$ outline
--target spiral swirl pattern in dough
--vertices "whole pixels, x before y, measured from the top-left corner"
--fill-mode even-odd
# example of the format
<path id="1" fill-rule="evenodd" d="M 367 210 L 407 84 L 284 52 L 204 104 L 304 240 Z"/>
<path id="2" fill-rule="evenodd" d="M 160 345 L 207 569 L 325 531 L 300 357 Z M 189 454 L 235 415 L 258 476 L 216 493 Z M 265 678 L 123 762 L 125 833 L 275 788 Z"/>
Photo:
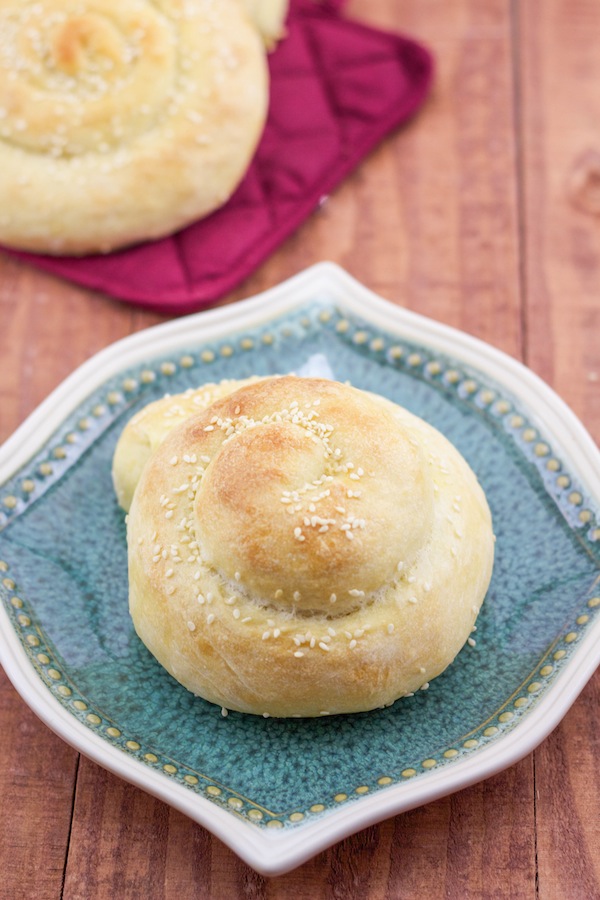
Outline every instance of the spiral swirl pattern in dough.
<path id="1" fill-rule="evenodd" d="M 483 493 L 466 462 L 438 431 L 389 401 L 334 382 L 290 377 L 264 379 L 230 394 L 175 428 L 147 463 L 135 493 L 129 516 L 130 609 L 138 634 L 161 663 L 191 691 L 225 707 L 258 714 L 308 716 L 365 710 L 385 705 L 421 687 L 446 668 L 468 638 L 488 586 L 494 556 L 490 514 Z"/>
<path id="2" fill-rule="evenodd" d="M 140 240 L 166 235 L 221 205 L 228 198 L 246 170 L 265 122 L 268 89 L 265 56 L 260 37 L 236 0 L 64 0 L 38 0 L 34 4 L 6 0 L 0 6 L 0 242 L 32 251 L 76 254 L 105 251 Z"/>

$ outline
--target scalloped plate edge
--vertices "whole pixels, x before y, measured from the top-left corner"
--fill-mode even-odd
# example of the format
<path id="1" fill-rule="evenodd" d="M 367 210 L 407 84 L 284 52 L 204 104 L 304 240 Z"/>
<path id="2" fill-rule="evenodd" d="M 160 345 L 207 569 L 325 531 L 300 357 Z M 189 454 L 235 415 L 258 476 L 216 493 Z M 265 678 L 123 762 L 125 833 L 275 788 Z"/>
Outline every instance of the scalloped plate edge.
<path id="1" fill-rule="evenodd" d="M 600 502 L 600 453 L 586 429 L 556 393 L 525 366 L 480 340 L 382 300 L 333 263 L 324 262 L 307 269 L 281 285 L 240 303 L 161 324 L 120 340 L 92 357 L 57 387 L 0 448 L 0 484 L 9 478 L 39 450 L 67 415 L 73 412 L 94 390 L 123 369 L 165 353 L 189 346 L 195 340 L 207 341 L 271 321 L 321 295 L 371 325 L 438 350 L 486 374 L 504 386 L 526 406 L 531 418 L 551 437 L 596 502 Z M 250 825 L 122 753 L 74 719 L 48 691 L 31 666 L 5 611 L 0 608 L 0 660 L 10 680 L 30 708 L 60 737 L 100 765 L 173 806 L 214 833 L 252 867 L 266 875 L 284 874 L 348 835 L 388 817 L 435 800 L 499 772 L 526 756 L 557 726 L 600 663 L 600 621 L 590 628 L 561 674 L 528 715 L 513 730 L 466 759 L 408 783 L 397 784 L 326 813 L 314 820 L 276 833 Z"/>

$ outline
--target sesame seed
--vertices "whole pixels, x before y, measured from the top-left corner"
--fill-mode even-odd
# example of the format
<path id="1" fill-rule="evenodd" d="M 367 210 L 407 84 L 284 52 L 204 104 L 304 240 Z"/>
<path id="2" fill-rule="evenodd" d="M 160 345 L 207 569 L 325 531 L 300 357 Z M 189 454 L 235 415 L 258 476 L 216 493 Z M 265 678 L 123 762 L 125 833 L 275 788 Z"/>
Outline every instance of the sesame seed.
<path id="1" fill-rule="evenodd" d="M 352 532 L 353 531 L 346 531 L 345 533 L 347 538 L 353 541 L 354 535 Z"/>
<path id="2" fill-rule="evenodd" d="M 431 584 L 429 582 L 425 582 L 423 585 L 423 588 L 425 592 L 430 592 L 431 588 Z"/>
<path id="3" fill-rule="evenodd" d="M 430 683 L 429 682 L 425 682 L 421 687 L 420 690 L 424 691 L 429 689 L 430 685 Z"/>
<path id="4" fill-rule="evenodd" d="M 299 602 L 301 599 L 301 594 L 299 591 L 295 591 L 293 594 L 293 598 L 295 602 Z"/>
<path id="5" fill-rule="evenodd" d="M 276 628 L 275 628 L 273 632 L 273 636 L 274 638 L 278 638 L 279 637 L 281 633 L 280 629 Z"/>
<path id="6" fill-rule="evenodd" d="M 274 598 L 275 599 L 280 599 L 283 595 L 283 591 L 282 589 L 278 589 L 275 591 Z"/>
<path id="7" fill-rule="evenodd" d="M 215 615 L 212 613 L 210 613 L 207 617 L 207 624 L 209 625 L 213 623 L 215 619 Z"/>
<path id="8" fill-rule="evenodd" d="M 172 510 L 168 510 L 165 514 L 165 518 L 167 519 L 171 519 L 173 515 L 173 511 Z"/>
<path id="9" fill-rule="evenodd" d="M 206 432 L 210 432 L 214 431 L 214 427 L 213 425 L 209 425 L 204 428 L 205 433 Z"/>
<path id="10" fill-rule="evenodd" d="M 354 649 L 357 645 L 357 641 L 354 639 L 352 639 L 349 643 L 349 649 Z"/>
<path id="11" fill-rule="evenodd" d="M 266 640 L 271 636 L 271 632 L 267 630 L 268 631 L 263 632 L 262 636 L 262 640 Z"/>
<path id="12" fill-rule="evenodd" d="M 174 572 L 175 571 L 171 568 L 169 568 L 165 573 L 165 577 L 167 577 L 168 578 L 173 576 Z"/>
<path id="13" fill-rule="evenodd" d="M 331 650 L 330 649 L 328 645 L 323 641 L 321 641 L 320 643 L 319 641 L 319 646 L 322 650 L 327 651 Z"/>
<path id="14" fill-rule="evenodd" d="M 408 602 L 412 604 L 416 604 L 418 602 L 416 597 L 412 596 L 408 598 Z"/>
<path id="15" fill-rule="evenodd" d="M 175 588 L 172 586 L 170 586 L 166 588 L 166 593 L 168 596 L 172 596 L 175 592 Z"/>
<path id="16" fill-rule="evenodd" d="M 252 619 L 252 617 L 251 616 L 247 616 L 242 619 L 241 618 L 241 623 L 244 624 L 251 621 Z"/>
<path id="17" fill-rule="evenodd" d="M 469 637 L 467 641 L 467 643 L 470 645 L 468 646 L 474 647 L 476 646 L 476 642 L 474 638 Z"/>
<path id="18" fill-rule="evenodd" d="M 310 638 L 309 645 L 312 650 L 315 647 L 316 643 L 316 639 L 314 636 Z"/>
<path id="19" fill-rule="evenodd" d="M 302 651 L 298 650 L 294 652 L 294 656 L 297 658 L 301 658 L 304 657 L 304 653 Z"/>
<path id="20" fill-rule="evenodd" d="M 422 667 L 419 667 L 419 673 L 421 674 L 425 674 L 426 670 L 424 666 L 420 666 Z"/>
<path id="21" fill-rule="evenodd" d="M 412 575 L 407 578 L 407 582 L 410 584 L 411 584 L 415 583 L 416 579 L 416 576 Z"/>
<path id="22" fill-rule="evenodd" d="M 241 577 L 239 570 L 234 573 L 234 577 L 236 581 L 239 581 Z"/>
<path id="23" fill-rule="evenodd" d="M 229 711 L 224 707 L 222 707 L 221 710 L 221 714 L 223 717 L 227 717 L 229 713 Z"/>
<path id="24" fill-rule="evenodd" d="M 239 619 L 241 614 L 239 609 L 237 608 L 236 607 L 233 611 L 233 616 L 236 620 Z"/>
<path id="25" fill-rule="evenodd" d="M 330 596 L 329 600 L 332 604 L 336 602 L 337 598 L 337 595 L 334 593 L 333 592 Z"/>
<path id="26" fill-rule="evenodd" d="M 336 632 L 334 628 L 330 627 L 328 627 L 328 634 L 332 637 L 336 636 Z"/>
<path id="27" fill-rule="evenodd" d="M 196 627 L 194 622 L 192 621 L 188 621 L 187 624 L 188 629 L 192 632 L 194 631 Z"/>
<path id="28" fill-rule="evenodd" d="M 262 714 L 262 717 L 266 719 L 270 717 L 270 714 L 269 714 L 265 712 L 265 713 Z"/>
<path id="29" fill-rule="evenodd" d="M 352 589 L 348 591 L 349 595 L 353 597 L 363 597 L 365 596 L 365 592 L 361 590 L 356 589 Z"/>
<path id="30" fill-rule="evenodd" d="M 175 465 L 178 463 L 178 458 L 175 454 L 170 460 L 170 465 L 174 466 Z"/>
<path id="31" fill-rule="evenodd" d="M 388 634 L 392 634 L 394 630 L 394 625 L 395 624 L 392 623 L 388 624 L 387 629 Z"/>
<path id="32" fill-rule="evenodd" d="M 205 599 L 203 595 L 201 594 L 199 594 L 196 599 L 197 599 L 197 601 L 200 605 L 204 605 L 205 603 Z"/>

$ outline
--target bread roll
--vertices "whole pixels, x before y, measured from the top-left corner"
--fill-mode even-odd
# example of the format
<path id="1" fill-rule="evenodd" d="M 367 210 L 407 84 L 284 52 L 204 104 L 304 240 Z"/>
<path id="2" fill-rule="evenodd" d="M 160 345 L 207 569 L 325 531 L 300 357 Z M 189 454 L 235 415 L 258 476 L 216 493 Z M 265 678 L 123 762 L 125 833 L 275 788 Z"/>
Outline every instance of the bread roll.
<path id="1" fill-rule="evenodd" d="M 262 36 L 266 46 L 270 49 L 274 48 L 278 40 L 284 36 L 284 22 L 289 5 L 288 0 L 242 0 L 243 4 Z"/>
<path id="2" fill-rule="evenodd" d="M 214 401 L 231 393 L 243 386 L 255 382 L 257 378 L 237 380 L 225 380 L 219 383 L 208 383 L 198 389 L 190 389 L 185 392 L 173 396 L 169 395 L 148 404 L 129 420 L 120 436 L 113 458 L 112 479 L 119 504 L 125 511 L 129 510 L 134 491 L 146 463 L 152 454 L 168 435 L 177 425 L 211 405 Z"/>
<path id="3" fill-rule="evenodd" d="M 51 0 L 29 3 L 7 0 L 0 5 L 0 243 L 16 248 L 55 254 L 81 254 L 107 251 L 149 238 L 162 237 L 211 212 L 228 199 L 246 171 L 263 128 L 267 112 L 268 78 L 264 45 L 238 0 L 115 0 L 66 2 Z"/>
<path id="4" fill-rule="evenodd" d="M 147 462 L 134 495 L 128 519 L 130 610 L 138 635 L 162 665 L 190 691 L 228 709 L 268 716 L 315 716 L 368 710 L 386 705 L 420 688 L 448 667 L 469 636 L 488 587 L 493 563 L 493 539 L 489 507 L 473 473 L 454 447 L 431 426 L 388 400 L 334 382 L 288 376 L 261 380 L 235 391 L 174 428 Z"/>

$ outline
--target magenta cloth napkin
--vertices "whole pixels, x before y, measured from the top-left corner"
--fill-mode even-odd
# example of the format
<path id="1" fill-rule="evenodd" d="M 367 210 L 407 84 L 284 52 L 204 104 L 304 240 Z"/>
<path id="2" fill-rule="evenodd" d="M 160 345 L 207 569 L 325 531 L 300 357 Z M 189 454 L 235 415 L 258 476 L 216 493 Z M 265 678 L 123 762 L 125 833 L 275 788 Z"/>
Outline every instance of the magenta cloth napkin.
<path id="1" fill-rule="evenodd" d="M 344 0 L 331 0 L 317 5 L 311 0 L 292 0 L 285 38 L 270 56 L 271 97 L 268 121 L 254 159 L 242 183 L 225 206 L 174 235 L 106 255 L 58 258 L 19 252 L 14 255 L 59 276 L 141 306 L 173 314 L 195 311 L 217 301 L 250 274 L 305 219 L 381 139 L 416 111 L 428 93 L 433 66 L 429 52 L 414 41 L 343 18 L 339 13 Z"/>

